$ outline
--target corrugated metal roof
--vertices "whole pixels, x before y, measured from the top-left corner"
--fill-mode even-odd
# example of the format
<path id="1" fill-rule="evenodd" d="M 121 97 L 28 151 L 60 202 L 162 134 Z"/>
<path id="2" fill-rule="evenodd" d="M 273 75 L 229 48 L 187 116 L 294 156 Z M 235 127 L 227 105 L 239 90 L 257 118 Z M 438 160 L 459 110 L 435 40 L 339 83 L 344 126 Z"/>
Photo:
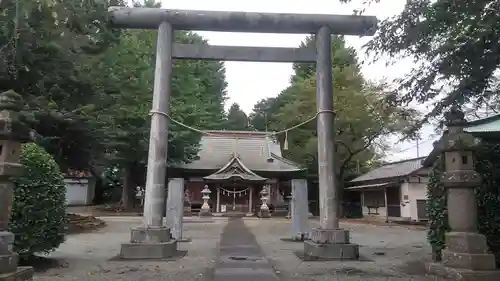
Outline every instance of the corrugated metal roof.
<path id="1" fill-rule="evenodd" d="M 385 182 L 385 183 L 367 184 L 368 185 L 353 186 L 346 189 L 353 190 L 368 189 L 373 188 L 384 187 L 394 185 L 399 183 L 396 182 Z"/>
<path id="2" fill-rule="evenodd" d="M 470 133 L 474 136 L 480 137 L 481 135 L 495 133 L 500 132 L 500 113 L 489 117 L 468 122 L 468 124 L 464 127 L 464 131 Z M 443 144 L 443 136 L 439 140 L 434 143 L 434 148 L 428 156 L 423 163 L 424 166 L 428 167 L 432 166 L 437 157 L 440 153 L 440 148 Z M 443 133 L 443 135 L 448 134 L 446 129 Z"/>
<path id="3" fill-rule="evenodd" d="M 422 161 L 427 157 L 418 157 L 420 158 L 409 159 L 407 160 L 390 163 L 373 170 L 351 181 L 352 182 L 357 182 L 375 180 L 380 179 L 397 177 L 404 176 L 408 175 L 422 168 Z"/>
<path id="4" fill-rule="evenodd" d="M 208 131 L 209 135 L 203 136 L 200 142 L 200 150 L 198 154 L 199 159 L 195 160 L 191 163 L 180 166 L 185 169 L 208 170 L 218 170 L 226 165 L 236 154 L 241 162 L 252 171 L 298 171 L 302 170 L 298 165 L 282 157 L 281 152 L 280 145 L 268 136 L 267 132 L 238 131 Z"/>
<path id="5" fill-rule="evenodd" d="M 464 131 L 472 133 L 477 132 L 499 132 L 500 130 L 500 120 L 499 116 L 493 116 L 497 118 L 493 118 L 487 122 L 482 122 L 478 124 L 475 124 L 471 122 L 472 124 L 464 128 Z"/>

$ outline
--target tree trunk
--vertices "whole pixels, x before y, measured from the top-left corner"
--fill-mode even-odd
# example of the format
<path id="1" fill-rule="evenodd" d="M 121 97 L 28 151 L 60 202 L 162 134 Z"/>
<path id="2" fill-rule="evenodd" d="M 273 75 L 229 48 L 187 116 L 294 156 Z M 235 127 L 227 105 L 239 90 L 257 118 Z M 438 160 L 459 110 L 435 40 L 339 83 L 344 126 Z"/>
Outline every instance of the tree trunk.
<path id="1" fill-rule="evenodd" d="M 93 203 L 97 204 L 101 204 L 104 203 L 104 191 L 103 180 L 101 176 L 102 171 L 98 171 L 100 170 L 94 167 L 95 166 L 90 165 L 90 172 L 95 179 L 95 188 L 94 199 Z"/>
<path id="2" fill-rule="evenodd" d="M 124 210 L 130 209 L 134 207 L 135 198 L 134 194 L 135 186 L 133 171 L 133 164 L 127 164 L 124 169 L 124 173 L 121 203 Z"/>

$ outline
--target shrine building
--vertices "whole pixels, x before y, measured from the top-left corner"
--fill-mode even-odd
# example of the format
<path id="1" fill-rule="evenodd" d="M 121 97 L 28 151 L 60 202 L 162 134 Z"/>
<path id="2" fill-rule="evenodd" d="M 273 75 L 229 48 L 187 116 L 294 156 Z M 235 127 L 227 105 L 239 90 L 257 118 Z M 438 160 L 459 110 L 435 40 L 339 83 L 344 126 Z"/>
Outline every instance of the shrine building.
<path id="1" fill-rule="evenodd" d="M 206 185 L 211 191 L 209 203 L 212 213 L 221 214 L 228 213 L 246 215 L 258 214 L 261 203 L 261 190 L 266 187 L 268 194 L 268 204 L 273 212 L 279 206 L 286 204 L 290 194 L 290 184 L 292 179 L 305 179 L 305 171 L 298 164 L 286 159 L 282 156 L 280 144 L 267 132 L 245 131 L 206 131 L 206 135 L 202 137 L 197 157 L 191 162 L 172 169 L 172 173 L 169 177 L 175 176 L 184 178 L 185 194 L 185 201 L 189 201 L 194 212 L 203 203 L 202 196 L 202 191 Z"/>

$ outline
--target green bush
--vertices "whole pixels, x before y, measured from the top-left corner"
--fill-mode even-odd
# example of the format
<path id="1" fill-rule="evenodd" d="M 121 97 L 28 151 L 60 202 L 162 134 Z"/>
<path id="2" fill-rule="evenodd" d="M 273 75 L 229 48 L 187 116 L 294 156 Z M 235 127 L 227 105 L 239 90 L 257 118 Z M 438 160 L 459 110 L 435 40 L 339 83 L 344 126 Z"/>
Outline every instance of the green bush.
<path id="1" fill-rule="evenodd" d="M 10 224 L 10 231 L 16 234 L 14 248 L 19 254 L 28 256 L 38 252 L 48 252 L 55 249 L 65 240 L 65 236 L 67 220 L 66 215 L 65 188 L 62 174 L 52 156 L 43 149 L 35 144 L 31 143 L 22 146 L 21 157 L 21 162 L 24 166 L 23 173 L 13 179 L 15 184 L 14 191 L 14 200 L 12 210 L 12 216 Z"/>
<path id="2" fill-rule="evenodd" d="M 427 186 L 427 210 L 429 222 L 429 226 L 427 236 L 427 238 L 432 248 L 433 256 L 435 260 L 439 261 L 441 258 L 441 252 L 444 247 L 445 241 L 445 233 L 449 230 L 448 223 L 447 203 L 446 196 L 446 190 L 441 182 L 442 172 L 442 162 L 439 156 L 432 168 Z"/>
<path id="3" fill-rule="evenodd" d="M 477 154 L 476 171 L 482 176 L 482 184 L 474 190 L 475 192 L 478 204 L 478 231 L 486 236 L 490 249 L 496 257 L 497 265 L 500 265 L 500 185 L 500 144 L 496 143 L 486 143 L 482 144 L 481 148 Z"/>
<path id="4" fill-rule="evenodd" d="M 482 176 L 482 181 L 481 185 L 475 188 L 475 192 L 478 205 L 478 231 L 482 234 L 486 236 L 490 249 L 496 257 L 497 263 L 500 263 L 500 182 L 500 144 L 483 142 L 476 155 L 476 163 L 475 170 Z M 448 230 L 448 217 L 446 205 L 446 196 L 444 187 L 441 183 L 442 169 L 440 159 L 438 159 L 435 164 L 429 178 L 429 182 L 427 186 L 427 192 L 428 196 L 427 207 L 429 218 L 428 240 L 431 245 L 435 256 L 439 259 L 445 243 L 445 234 Z"/>

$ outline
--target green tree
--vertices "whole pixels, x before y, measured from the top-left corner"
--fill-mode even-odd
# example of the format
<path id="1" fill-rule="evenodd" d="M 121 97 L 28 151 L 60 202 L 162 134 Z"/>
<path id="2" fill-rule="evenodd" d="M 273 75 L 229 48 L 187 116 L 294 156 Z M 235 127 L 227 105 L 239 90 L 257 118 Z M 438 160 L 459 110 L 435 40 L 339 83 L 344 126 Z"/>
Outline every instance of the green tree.
<path id="1" fill-rule="evenodd" d="M 342 37 L 336 37 L 332 41 L 333 58 L 332 62 L 334 97 L 334 108 L 336 112 L 337 171 L 335 171 L 338 182 L 342 186 L 344 181 L 364 172 L 379 161 L 387 144 L 384 141 L 384 137 L 402 132 L 415 114 L 414 110 L 403 109 L 392 104 L 387 98 L 384 85 L 374 85 L 365 80 L 361 74 L 355 51 L 345 46 L 345 42 Z M 295 73 L 291 80 L 291 86 L 286 89 L 276 98 L 264 100 L 257 104 L 252 115 L 252 124 L 262 126 L 262 116 L 266 116 L 271 130 L 279 131 L 307 121 L 315 116 L 311 113 L 316 111 L 316 82 L 314 65 L 308 64 L 294 64 Z M 317 143 L 316 120 L 310 122 L 278 137 L 282 143 L 287 142 L 289 148 L 283 153 L 289 158 L 305 166 L 313 174 L 317 173 Z M 311 47 L 314 41 L 308 37 L 301 47 Z"/>
<path id="2" fill-rule="evenodd" d="M 403 57 L 411 57 L 416 65 L 409 74 L 399 79 L 394 101 L 400 104 L 406 104 L 412 101 L 421 103 L 431 100 L 436 100 L 435 107 L 421 119 L 418 125 L 422 124 L 433 117 L 440 116 L 444 109 L 452 105 L 471 104 L 477 108 L 483 106 L 496 108 L 492 101 L 497 102 L 500 88 L 496 74 L 500 64 L 500 1 L 481 1 L 465 0 L 460 2 L 449 0 L 415 0 L 406 2 L 403 12 L 381 22 L 378 33 L 368 45 L 368 49 L 379 58 L 387 59 L 391 62 L 397 62 Z M 421 126 L 415 126 L 415 130 Z"/>
<path id="3" fill-rule="evenodd" d="M 0 84 L 7 89 L 14 89 L 24 97 L 33 116 L 33 126 L 38 134 L 38 142 L 51 153 L 62 168 L 90 169 L 98 178 L 106 166 L 117 165 L 128 172 L 124 173 L 126 185 L 132 187 L 144 181 L 144 169 L 149 133 L 149 112 L 151 105 L 156 38 L 156 32 L 147 30 L 113 30 L 108 27 L 108 5 L 121 5 L 121 1 L 99 1 L 19 0 L 4 2 L 2 6 L 0 36 Z M 223 106 L 226 98 L 225 66 L 218 62 L 194 61 L 176 61 L 173 66 L 171 114 L 174 118 L 186 124 L 204 129 L 220 129 L 225 115 Z M 169 163 L 189 161 L 196 152 L 200 135 L 172 123 L 169 134 Z M 207 44 L 199 35 L 187 32 L 176 32 L 176 42 Z M 159 7 L 159 2 L 148 0 L 143 4 L 149 7 Z"/>
<path id="4" fill-rule="evenodd" d="M 249 119 L 245 112 L 243 111 L 237 103 L 233 103 L 229 109 L 227 114 L 227 118 L 224 127 L 224 129 L 229 130 L 248 130 L 249 128 Z"/>
<path id="5" fill-rule="evenodd" d="M 52 154 L 63 170 L 68 167 L 86 168 L 103 149 L 94 129 L 90 127 L 91 123 L 82 111 L 95 94 L 92 81 L 79 70 L 79 66 L 90 57 L 97 55 L 116 41 L 118 33 L 107 27 L 107 9 L 108 1 L 84 1 L 70 0 L 66 1 L 46 0 L 16 0 L 3 2 L 0 17 L 0 84 L 3 89 L 12 89 L 21 94 L 26 101 L 33 118 L 33 126 L 39 134 L 37 141 Z M 111 5 L 122 4 L 122 1 L 109 1 Z"/>
<path id="6" fill-rule="evenodd" d="M 157 31 L 148 30 L 127 30 L 122 32 L 119 44 L 112 46 L 102 55 L 94 58 L 91 63 L 82 66 L 82 70 L 90 76 L 99 92 L 86 114 L 92 117 L 99 126 L 107 154 L 107 159 L 124 170 L 122 201 L 125 208 L 131 207 L 135 186 L 144 184 L 150 126 L 149 117 L 153 91 L 155 55 Z M 186 125 L 202 129 L 220 129 L 224 111 L 224 103 L 226 96 L 225 70 L 223 63 L 203 61 L 175 61 L 173 65 L 170 105 L 172 118 Z M 168 164 L 188 162 L 196 155 L 201 135 L 174 122 L 169 125 L 168 148 Z M 207 44 L 200 36 L 190 32 L 176 32 L 175 42 Z M 145 5 L 158 8 L 159 4 L 149 0 Z"/>

